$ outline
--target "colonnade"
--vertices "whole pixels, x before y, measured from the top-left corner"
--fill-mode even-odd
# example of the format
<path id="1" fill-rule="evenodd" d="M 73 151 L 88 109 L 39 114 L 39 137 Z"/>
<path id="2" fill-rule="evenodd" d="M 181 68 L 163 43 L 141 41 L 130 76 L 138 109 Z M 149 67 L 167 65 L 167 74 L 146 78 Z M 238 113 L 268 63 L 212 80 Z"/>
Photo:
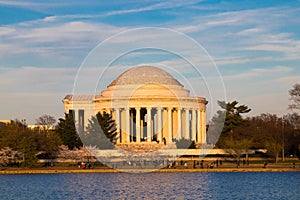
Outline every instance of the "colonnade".
<path id="1" fill-rule="evenodd" d="M 205 110 L 187 108 L 171 107 L 128 107 L 124 108 L 114 108 L 102 110 L 112 114 L 117 126 L 117 131 L 119 134 L 119 138 L 118 143 L 129 143 L 134 142 L 138 143 L 143 142 L 153 142 L 151 141 L 171 143 L 175 139 L 179 139 L 183 138 L 193 140 L 197 143 L 206 143 L 206 114 Z"/>

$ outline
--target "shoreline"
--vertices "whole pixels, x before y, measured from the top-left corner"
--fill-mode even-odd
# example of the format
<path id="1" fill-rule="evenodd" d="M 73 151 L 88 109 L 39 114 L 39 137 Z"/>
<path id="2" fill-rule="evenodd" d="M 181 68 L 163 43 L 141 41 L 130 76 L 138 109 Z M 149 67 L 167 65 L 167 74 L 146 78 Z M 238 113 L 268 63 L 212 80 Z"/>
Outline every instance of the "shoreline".
<path id="1" fill-rule="evenodd" d="M 150 173 L 148 172 L 155 173 L 191 173 L 196 172 L 200 173 L 221 172 L 246 172 L 244 173 L 251 172 L 300 172 L 300 168 L 282 167 L 269 167 L 265 168 L 261 167 L 257 167 L 237 168 L 229 167 L 230 168 L 225 168 L 203 169 L 191 169 L 193 168 L 185 169 L 160 169 L 156 170 L 146 169 L 117 169 L 119 170 L 107 168 L 99 169 L 65 169 L 61 168 L 55 169 L 56 168 L 36 169 L 13 169 L 9 168 L 0 170 L 0 175 L 4 175 L 25 174 L 65 174 L 88 173 Z"/>

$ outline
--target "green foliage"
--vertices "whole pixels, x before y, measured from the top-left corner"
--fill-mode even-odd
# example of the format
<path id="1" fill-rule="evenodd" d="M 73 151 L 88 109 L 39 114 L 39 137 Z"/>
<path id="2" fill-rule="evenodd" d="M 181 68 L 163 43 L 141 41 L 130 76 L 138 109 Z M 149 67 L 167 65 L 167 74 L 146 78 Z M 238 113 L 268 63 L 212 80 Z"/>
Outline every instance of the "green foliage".
<path id="1" fill-rule="evenodd" d="M 247 113 L 251 111 L 246 105 L 243 105 L 237 106 L 238 102 L 236 101 L 234 101 L 230 103 L 226 103 L 223 101 L 219 101 L 218 103 L 221 108 L 226 110 L 224 127 L 223 128 L 223 133 L 226 134 L 230 133 L 236 127 L 242 124 L 244 121 L 241 115 L 242 114 Z"/>
<path id="2" fill-rule="evenodd" d="M 56 131 L 61 139 L 62 143 L 67 146 L 68 146 L 69 149 L 78 148 L 83 146 L 82 142 L 76 131 L 75 122 L 72 114 L 69 114 L 65 113 L 65 119 L 60 118 L 59 121 Z"/>
<path id="3" fill-rule="evenodd" d="M 196 148 L 196 144 L 194 140 L 187 139 L 183 138 L 182 138 L 178 140 L 175 140 L 176 146 L 179 149 L 194 149 Z"/>
<path id="4" fill-rule="evenodd" d="M 37 161 L 36 154 L 37 152 L 34 131 L 31 130 L 26 127 L 22 122 L 18 121 L 13 121 L 0 127 L 0 144 L 2 148 L 4 147 L 8 147 L 19 152 L 23 155 L 23 161 L 22 166 L 27 167 L 33 167 L 37 165 Z"/>
<path id="5" fill-rule="evenodd" d="M 273 156 L 275 159 L 276 164 L 278 161 L 279 155 L 282 150 L 282 144 L 279 142 L 273 139 L 266 141 L 265 144 L 265 148 L 267 149 L 267 153 L 271 156 Z"/>
<path id="6" fill-rule="evenodd" d="M 111 115 L 105 112 L 102 114 L 99 112 L 89 120 L 89 124 L 88 124 L 86 133 L 84 137 L 84 144 L 87 145 L 96 146 L 101 149 L 110 149 L 114 148 L 114 144 L 116 144 L 117 140 L 117 135 L 115 121 L 113 120 Z"/>
<path id="7" fill-rule="evenodd" d="M 244 119 L 242 118 L 241 114 L 247 113 L 251 111 L 246 105 L 242 105 L 238 106 L 238 102 L 234 101 L 229 103 L 225 103 L 224 101 L 218 101 L 219 106 L 224 110 L 218 111 L 216 116 L 214 116 L 212 120 L 215 125 L 216 126 L 220 126 L 222 125 L 223 119 L 225 119 L 224 124 L 217 146 L 222 147 L 226 146 L 225 145 L 225 141 L 229 139 L 232 139 L 233 132 L 235 128 L 243 124 L 244 123 Z"/>
<path id="8" fill-rule="evenodd" d="M 62 143 L 62 142 L 59 136 L 56 132 L 52 131 L 49 131 L 45 130 L 47 131 L 37 132 L 36 133 L 36 137 L 37 149 L 41 154 L 41 156 L 40 157 L 48 159 L 51 159 L 55 158 L 58 153 L 59 149 L 59 147 Z"/>
<path id="9" fill-rule="evenodd" d="M 239 160 L 242 154 L 246 154 L 246 157 L 248 157 L 248 151 L 251 147 L 253 142 L 253 139 L 243 138 L 244 139 L 240 139 L 226 140 L 225 143 L 225 148 L 228 152 L 229 153 L 234 156 Z"/>
<path id="10" fill-rule="evenodd" d="M 111 143 L 116 144 L 118 138 L 116 130 L 117 132 L 115 121 L 113 120 L 111 115 L 105 112 L 102 115 L 99 111 L 96 116 L 103 132 L 107 138 L 108 138 Z"/>
<path id="11" fill-rule="evenodd" d="M 18 149 L 19 144 L 20 146 L 20 141 L 22 140 L 25 135 L 29 130 L 24 124 L 19 121 L 15 120 L 17 121 L 12 121 L 11 123 L 5 124 L 0 127 L 0 148 L 9 147 L 15 150 Z"/>
<path id="12" fill-rule="evenodd" d="M 28 135 L 22 139 L 20 143 L 20 145 L 18 151 L 22 153 L 23 155 L 23 159 L 22 166 L 27 168 L 31 168 L 39 166 L 38 165 L 38 160 L 36 156 L 37 152 L 37 146 L 35 142 L 35 139 L 33 135 Z"/>

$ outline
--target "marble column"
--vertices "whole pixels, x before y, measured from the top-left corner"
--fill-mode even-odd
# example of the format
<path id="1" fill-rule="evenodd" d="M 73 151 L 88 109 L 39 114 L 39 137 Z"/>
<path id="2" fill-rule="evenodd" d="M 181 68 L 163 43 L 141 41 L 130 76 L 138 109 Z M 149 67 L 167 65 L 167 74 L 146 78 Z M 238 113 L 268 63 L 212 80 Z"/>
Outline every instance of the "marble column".
<path id="1" fill-rule="evenodd" d="M 152 111 L 151 107 L 147 107 L 147 141 L 150 142 L 151 142 L 151 135 L 152 137 L 151 129 L 152 131 L 151 124 L 151 109 Z"/>
<path id="2" fill-rule="evenodd" d="M 130 108 L 128 107 L 126 108 L 125 109 L 125 110 L 126 126 L 125 124 L 126 128 L 125 129 L 126 135 L 125 133 L 126 137 L 126 140 L 129 144 L 130 140 Z"/>
<path id="3" fill-rule="evenodd" d="M 126 120 L 125 109 L 121 108 L 123 109 L 120 109 L 120 119 L 121 125 L 120 123 L 121 135 L 121 143 L 125 143 L 127 142 L 126 139 Z"/>
<path id="4" fill-rule="evenodd" d="M 162 134 L 162 138 L 166 138 L 168 135 L 168 113 L 167 108 L 164 108 L 162 111 L 162 116 L 163 120 L 161 121 L 163 121 Z"/>
<path id="5" fill-rule="evenodd" d="M 190 139 L 190 133 L 189 118 L 189 109 L 185 109 L 185 125 L 184 138 L 186 139 Z"/>
<path id="6" fill-rule="evenodd" d="M 196 112 L 193 108 L 192 113 L 192 118 L 191 129 L 192 135 L 191 133 L 192 137 L 191 140 L 194 140 L 196 143 Z"/>
<path id="7" fill-rule="evenodd" d="M 201 128 L 202 127 L 201 124 L 201 114 L 200 110 L 197 110 L 197 141 L 198 143 L 202 143 Z"/>
<path id="8" fill-rule="evenodd" d="M 172 108 L 169 107 L 167 110 L 168 114 L 167 118 L 168 122 L 168 133 L 167 142 L 172 142 Z"/>
<path id="9" fill-rule="evenodd" d="M 136 142 L 140 142 L 141 140 L 141 136 L 140 138 L 141 134 L 141 126 L 140 111 L 140 107 L 136 107 L 135 110 L 136 108 Z"/>
<path id="10" fill-rule="evenodd" d="M 118 107 L 117 109 L 116 107 L 115 112 L 116 126 L 118 135 L 119 137 L 118 142 L 121 142 L 121 138 L 120 123 L 120 111 Z"/>
<path id="11" fill-rule="evenodd" d="M 181 122 L 182 124 L 181 115 L 181 108 L 177 108 L 178 120 L 177 119 L 178 123 L 178 135 L 177 133 L 178 137 L 177 139 L 181 139 L 182 137 Z"/>
<path id="12" fill-rule="evenodd" d="M 206 112 L 207 111 L 203 110 L 201 112 L 201 118 L 202 124 L 201 122 L 202 130 L 201 128 L 202 143 L 205 144 L 206 144 Z"/>
<path id="13" fill-rule="evenodd" d="M 157 128 L 156 126 L 157 130 L 156 132 L 157 134 L 157 140 L 161 142 L 162 140 L 162 111 L 161 107 L 157 107 Z"/>

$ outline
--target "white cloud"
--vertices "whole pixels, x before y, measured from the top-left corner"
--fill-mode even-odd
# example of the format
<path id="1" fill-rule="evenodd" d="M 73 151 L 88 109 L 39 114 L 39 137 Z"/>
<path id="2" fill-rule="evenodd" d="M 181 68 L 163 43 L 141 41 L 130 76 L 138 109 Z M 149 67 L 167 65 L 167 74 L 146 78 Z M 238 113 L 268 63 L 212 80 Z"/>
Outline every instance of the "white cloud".
<path id="1" fill-rule="evenodd" d="M 205 24 L 208 26 L 217 26 L 226 25 L 235 24 L 240 20 L 238 19 L 233 19 L 235 18 L 231 19 L 219 20 L 214 21 L 210 21 Z"/>
<path id="2" fill-rule="evenodd" d="M 26 67 L 20 68 L 0 68 L 1 73 L 0 74 L 0 79 L 1 93 L 28 92 L 49 92 L 70 91 L 76 74 L 76 69 L 72 68 L 48 68 Z"/>
<path id="3" fill-rule="evenodd" d="M 293 68 L 284 66 L 276 66 L 269 69 L 265 68 L 255 68 L 252 70 L 260 73 L 282 73 L 289 72 L 293 71 Z"/>
<path id="4" fill-rule="evenodd" d="M 218 57 L 214 58 L 215 63 L 219 66 L 227 65 L 240 64 L 246 63 L 253 62 L 253 59 L 252 59 L 245 57 L 231 56 L 227 56 L 225 57 Z"/>
<path id="5" fill-rule="evenodd" d="M 52 22 L 48 20 L 38 20 L 0 28 L 0 35 L 2 35 L 0 46 L 0 53 L 7 60 L 9 57 L 13 58 L 17 55 L 23 57 L 27 60 L 37 60 L 41 59 L 54 61 L 54 60 L 61 61 L 64 63 L 77 59 L 84 56 L 102 41 L 111 35 L 113 35 L 123 29 L 100 23 L 91 23 L 79 21 L 63 22 L 58 21 Z M 44 63 L 33 63 L 39 65 L 44 65 Z M 51 20 L 55 20 L 55 16 L 49 19 Z M 81 61 L 76 61 L 78 66 Z M 6 65 L 2 61 L 1 65 Z M 41 57 L 37 57 L 38 54 Z"/>
<path id="6" fill-rule="evenodd" d="M 56 21 L 58 17 L 56 16 L 48 16 L 43 19 L 42 20 L 42 21 L 47 22 L 51 22 Z"/>
<path id="7" fill-rule="evenodd" d="M 202 16 L 203 15 L 198 15 L 193 17 L 190 23 L 178 26 L 177 24 L 175 27 L 176 29 L 182 31 L 186 31 L 186 33 L 196 32 L 198 31 L 217 28 L 220 27 L 228 27 L 228 30 L 235 30 L 232 28 L 240 27 L 239 34 L 244 34 L 252 32 L 258 33 L 264 29 L 270 28 L 275 23 L 268 23 L 282 18 L 278 17 L 280 16 L 274 17 L 273 13 L 282 12 L 276 8 L 265 8 L 263 9 L 256 9 L 235 11 L 223 12 L 215 14 L 211 14 Z M 243 33 L 242 31 L 246 26 L 250 26 L 254 28 L 246 28 Z M 223 35 L 225 33 L 222 31 Z"/>
<path id="8" fill-rule="evenodd" d="M 251 29 L 246 29 L 241 31 L 236 34 L 238 35 L 247 36 L 251 35 L 250 36 L 254 34 L 261 33 L 265 32 L 265 30 L 261 28 L 249 28 Z"/>
<path id="9" fill-rule="evenodd" d="M 0 27 L 0 36 L 2 36 L 14 33 L 16 30 L 13 28 L 7 27 L 3 26 L 5 27 Z"/>
<path id="10" fill-rule="evenodd" d="M 104 15 L 106 16 L 119 15 L 123 14 L 136 13 L 145 11 L 149 11 L 156 10 L 173 8 L 182 7 L 196 4 L 197 3 L 203 1 L 201 0 L 196 0 L 188 1 L 176 0 L 174 1 L 168 1 L 156 3 L 138 8 L 123 10 L 118 10 L 109 12 Z"/>
<path id="11" fill-rule="evenodd" d="M 284 73 L 290 72 L 293 71 L 293 68 L 284 66 L 274 66 L 276 67 L 268 68 L 253 68 L 246 72 L 242 73 L 238 73 L 233 75 L 224 76 L 222 77 L 226 80 L 241 80 L 257 78 L 262 77 L 267 80 L 267 77 L 265 76 L 273 76 L 277 74 L 281 75 Z"/>
<path id="12" fill-rule="evenodd" d="M 36 6 L 37 4 L 37 3 L 22 1 L 5 0 L 0 0 L 0 5 L 5 5 L 14 6 L 27 7 Z"/>
<path id="13" fill-rule="evenodd" d="M 45 26 L 34 28 L 36 27 L 28 28 L 24 27 L 20 27 L 21 34 L 14 35 L 14 39 L 20 39 L 35 43 L 57 42 L 66 41 L 66 40 L 72 42 L 86 40 L 87 38 L 92 39 L 102 39 L 108 36 L 113 33 L 117 33 L 115 31 L 120 29 L 108 25 L 102 24 L 95 24 L 78 21 L 72 21 L 74 22 L 69 22 L 58 25 L 48 27 L 46 23 Z"/>

